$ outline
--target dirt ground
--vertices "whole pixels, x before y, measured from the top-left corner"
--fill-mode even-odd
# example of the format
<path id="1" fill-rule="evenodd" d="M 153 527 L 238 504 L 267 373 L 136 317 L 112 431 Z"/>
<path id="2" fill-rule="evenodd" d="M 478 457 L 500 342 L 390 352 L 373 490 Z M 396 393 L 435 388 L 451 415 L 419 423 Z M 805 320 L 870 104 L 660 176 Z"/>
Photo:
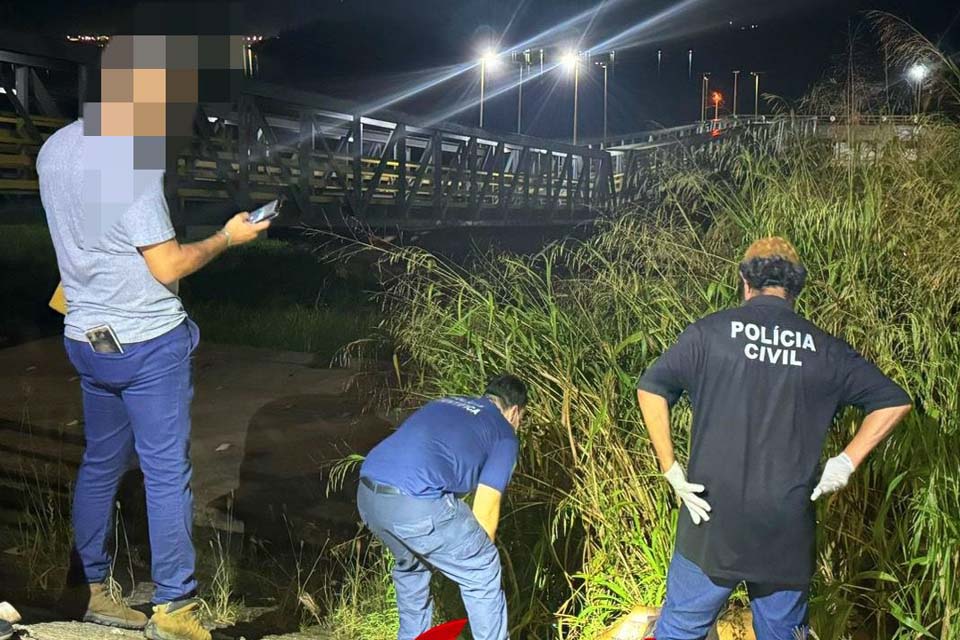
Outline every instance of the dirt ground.
<path id="1" fill-rule="evenodd" d="M 273 536 L 290 521 L 311 529 L 318 539 L 355 532 L 358 522 L 354 502 L 355 483 L 327 497 L 325 463 L 353 452 L 364 453 L 389 432 L 391 425 L 366 407 L 357 392 L 348 390 L 358 374 L 350 370 L 319 368 L 309 354 L 202 343 L 195 355 L 192 448 L 195 525 L 265 537 Z M 48 338 L 0 350 L 0 530 L 15 528 L 21 516 L 25 472 L 45 475 L 67 493 L 83 450 L 83 420 L 79 382 L 64 353 L 61 338 Z M 3 564 L 9 573 L 18 560 L 15 554 L 0 553 L 0 600 L 10 599 L 2 586 Z M 55 638 L 41 630 L 22 637 Z M 57 627 L 70 637 L 76 627 Z"/>

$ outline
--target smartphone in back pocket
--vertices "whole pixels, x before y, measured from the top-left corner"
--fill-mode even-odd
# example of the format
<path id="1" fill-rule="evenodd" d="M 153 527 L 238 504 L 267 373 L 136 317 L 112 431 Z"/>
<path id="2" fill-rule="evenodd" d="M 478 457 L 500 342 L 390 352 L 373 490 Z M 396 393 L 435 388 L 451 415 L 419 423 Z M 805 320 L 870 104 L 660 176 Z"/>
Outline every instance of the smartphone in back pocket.
<path id="1" fill-rule="evenodd" d="M 97 353 L 110 354 L 123 353 L 123 349 L 115 333 L 109 325 L 104 324 L 90 329 L 85 332 L 86 337 L 92 348 Z"/>

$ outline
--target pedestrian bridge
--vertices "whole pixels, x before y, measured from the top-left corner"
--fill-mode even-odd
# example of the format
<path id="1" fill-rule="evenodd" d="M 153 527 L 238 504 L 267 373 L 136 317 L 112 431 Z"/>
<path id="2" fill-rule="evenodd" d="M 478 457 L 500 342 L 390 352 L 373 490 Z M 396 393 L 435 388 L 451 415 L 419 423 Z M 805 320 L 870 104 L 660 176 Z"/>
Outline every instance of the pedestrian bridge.
<path id="1" fill-rule="evenodd" d="M 644 179 L 664 154 L 693 146 L 720 145 L 739 140 L 746 130 L 779 136 L 788 128 L 815 135 L 848 123 L 832 116 L 748 117 L 726 118 L 636 134 L 574 146 L 565 142 L 483 130 L 445 122 L 435 122 L 383 109 L 368 114 L 361 106 L 312 93 L 251 81 L 244 88 L 236 104 L 227 110 L 203 104 L 195 119 L 195 138 L 178 159 L 176 172 L 168 172 L 168 197 L 175 220 L 181 224 L 219 223 L 227 211 L 246 209 L 281 196 L 287 200 L 282 223 L 332 226 L 361 223 L 376 228 L 414 229 L 465 226 L 541 226 L 578 224 L 611 214 L 643 193 Z M 4 84 L 5 73 L 0 77 L 0 199 L 35 197 L 38 189 L 34 159 L 43 141 L 67 121 L 36 69 L 46 60 L 0 51 L 0 66 L 10 65 L 17 83 Z M 904 119 L 859 118 L 858 125 L 912 124 Z"/>

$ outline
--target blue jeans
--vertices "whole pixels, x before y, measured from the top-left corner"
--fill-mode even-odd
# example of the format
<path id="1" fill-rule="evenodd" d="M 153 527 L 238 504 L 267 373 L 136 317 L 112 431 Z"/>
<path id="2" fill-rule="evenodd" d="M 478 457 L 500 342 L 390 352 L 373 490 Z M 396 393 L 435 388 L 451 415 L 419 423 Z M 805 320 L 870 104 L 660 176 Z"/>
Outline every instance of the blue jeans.
<path id="1" fill-rule="evenodd" d="M 498 552 L 466 504 L 449 494 L 435 500 L 375 493 L 361 483 L 358 493 L 358 508 L 363 521 L 394 555 L 395 563 L 393 574 L 400 620 L 399 640 L 412 640 L 432 626 L 432 605 L 430 590 L 431 569 L 435 569 L 458 584 L 468 617 L 474 640 L 504 640 L 508 639 L 506 602 L 501 586 L 501 567 Z"/>
<path id="2" fill-rule="evenodd" d="M 96 354 L 88 343 L 65 338 L 67 355 L 80 376 L 83 399 L 85 448 L 75 487 L 72 517 L 76 555 L 86 583 L 104 582 L 110 569 L 109 542 L 115 497 L 121 477 L 130 468 L 134 453 L 138 455 L 145 482 L 152 562 L 152 576 L 156 586 L 154 603 L 166 603 L 190 595 L 196 591 L 195 553 L 192 541 L 192 516 L 191 467 L 189 459 L 190 429 L 190 405 L 193 394 L 190 357 L 199 340 L 199 331 L 193 322 L 188 320 L 166 334 L 144 342 L 124 345 L 124 354 Z"/>
<path id="3" fill-rule="evenodd" d="M 656 624 L 655 636 L 657 640 L 700 640 L 706 637 L 732 592 L 735 584 L 718 585 L 706 576 L 698 566 L 675 552 L 668 573 L 666 601 Z M 779 590 L 748 582 L 747 586 L 750 597 L 754 629 L 757 640 L 795 640 L 806 637 L 808 591 Z"/>

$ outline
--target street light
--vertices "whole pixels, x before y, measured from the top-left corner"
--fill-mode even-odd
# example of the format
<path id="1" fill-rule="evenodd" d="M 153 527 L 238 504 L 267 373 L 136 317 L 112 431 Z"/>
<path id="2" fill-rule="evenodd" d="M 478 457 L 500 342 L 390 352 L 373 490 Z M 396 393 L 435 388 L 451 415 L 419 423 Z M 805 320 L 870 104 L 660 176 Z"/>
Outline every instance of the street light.
<path id="1" fill-rule="evenodd" d="M 700 103 L 701 119 L 700 117 L 701 123 L 705 122 L 706 114 L 707 97 L 709 89 L 709 72 L 705 72 L 702 74 L 701 93 Z"/>
<path id="2" fill-rule="evenodd" d="M 574 104 L 573 127 L 573 144 L 576 145 L 578 137 L 578 97 L 579 81 L 580 59 L 580 53 L 575 51 L 568 51 L 562 55 L 560 62 L 563 68 L 574 73 Z"/>
<path id="3" fill-rule="evenodd" d="M 756 119 L 759 114 L 759 82 L 760 72 L 753 71 L 749 73 L 754 77 L 755 101 L 755 106 L 754 115 Z"/>
<path id="4" fill-rule="evenodd" d="M 919 62 L 913 64 L 907 71 L 907 75 L 910 81 L 915 84 L 915 113 L 920 114 L 922 107 L 922 89 L 924 81 L 930 73 L 929 68 L 924 64 Z"/>
<path id="5" fill-rule="evenodd" d="M 737 116 L 738 100 L 738 78 L 741 71 L 739 70 L 734 70 L 733 73 L 734 77 L 733 94 L 732 116 L 735 118 Z"/>
<path id="6" fill-rule="evenodd" d="M 612 50 L 608 53 L 603 55 L 600 59 L 594 62 L 603 69 L 603 136 L 601 146 L 602 149 L 606 143 L 608 132 L 608 70 L 614 66 L 615 60 L 615 51 Z"/>
<path id="7" fill-rule="evenodd" d="M 512 61 L 519 66 L 519 73 L 520 75 L 518 87 L 518 103 L 517 126 L 517 133 L 521 134 L 522 120 L 523 92 L 524 72 L 525 66 L 529 74 L 532 58 L 532 52 L 529 48 L 521 52 L 512 52 Z"/>
<path id="8" fill-rule="evenodd" d="M 480 59 L 481 76 L 480 89 L 480 101 L 479 128 L 483 127 L 485 88 L 485 79 L 487 67 L 495 67 L 497 60 L 497 53 L 491 49 L 487 49 L 482 55 Z"/>
<path id="9" fill-rule="evenodd" d="M 922 82 L 926 78 L 929 73 L 927 66 L 921 63 L 916 63 L 908 69 L 908 75 L 913 82 Z"/>
<path id="10" fill-rule="evenodd" d="M 714 106 L 715 110 L 715 121 L 719 119 L 719 105 L 723 102 L 723 98 L 722 94 L 718 91 L 713 91 L 711 94 L 711 100 Z"/>

